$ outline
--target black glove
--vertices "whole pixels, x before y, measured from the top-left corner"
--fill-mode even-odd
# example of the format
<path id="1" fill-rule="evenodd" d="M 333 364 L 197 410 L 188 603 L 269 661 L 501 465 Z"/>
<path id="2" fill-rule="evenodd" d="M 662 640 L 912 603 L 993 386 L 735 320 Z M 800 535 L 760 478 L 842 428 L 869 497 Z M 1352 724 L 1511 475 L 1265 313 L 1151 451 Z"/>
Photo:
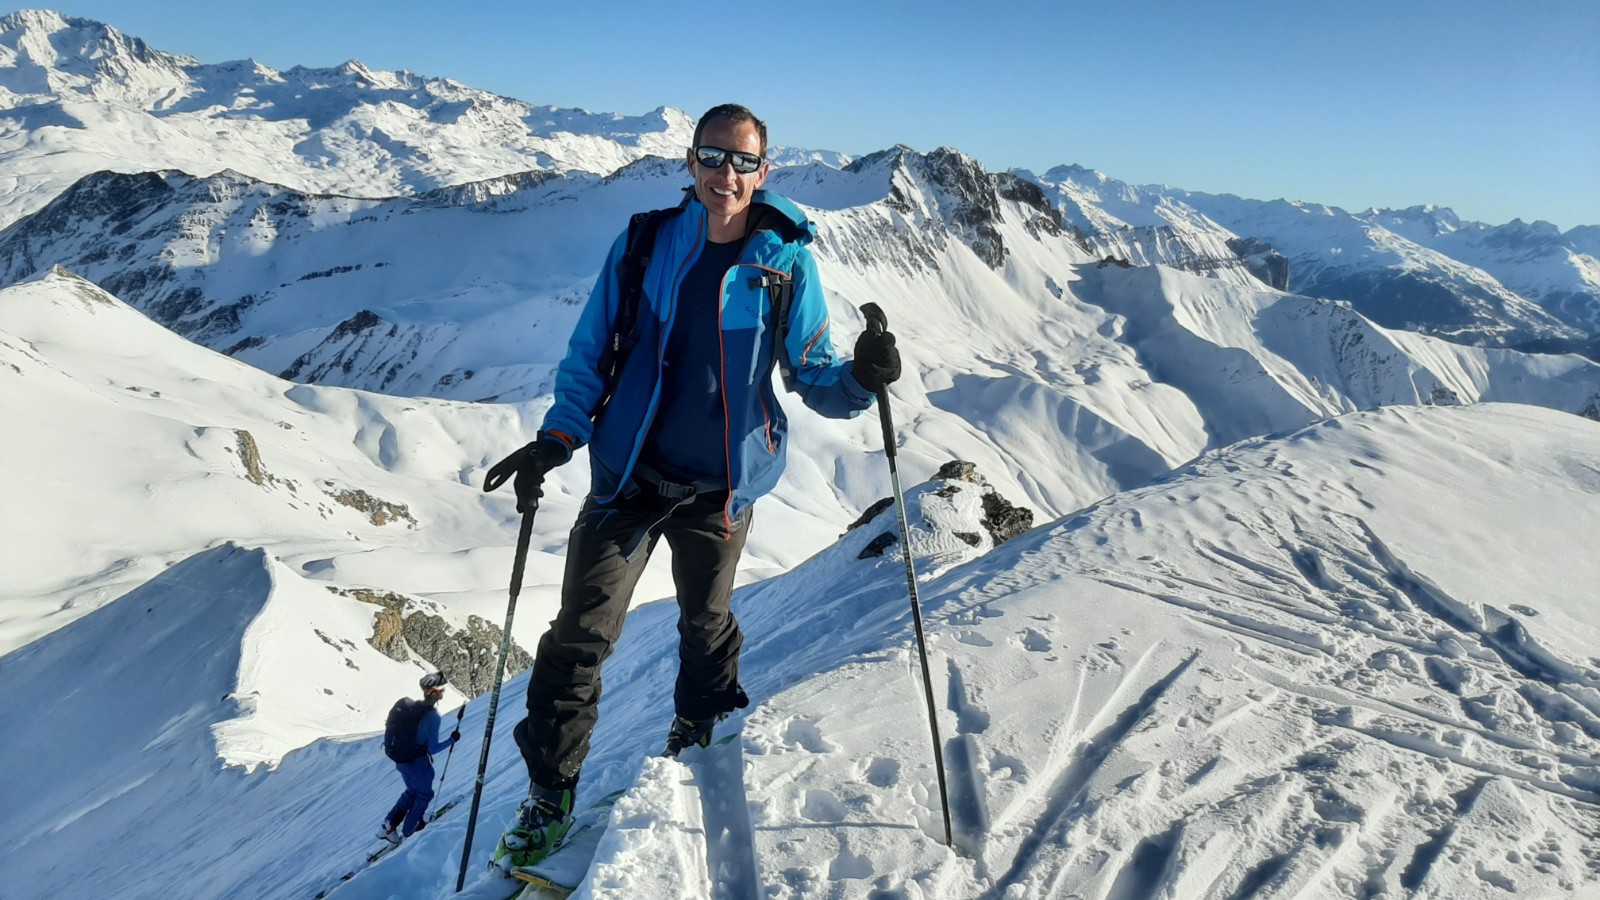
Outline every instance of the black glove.
<path id="1" fill-rule="evenodd" d="M 450 739 L 453 744 L 460 741 L 461 734 L 459 730 L 455 730 L 451 732 Z"/>
<path id="2" fill-rule="evenodd" d="M 901 376 L 901 363 L 893 332 L 869 330 L 860 335 L 856 343 L 851 372 L 856 381 L 873 394 L 877 394 Z"/>
<path id="3" fill-rule="evenodd" d="M 517 512 L 526 513 L 537 508 L 537 502 L 542 496 L 542 485 L 547 472 L 571 459 L 571 451 L 562 440 L 541 433 L 539 438 L 509 455 L 490 469 L 485 480 L 484 491 L 493 491 L 515 474 L 514 488 L 517 498 Z"/>

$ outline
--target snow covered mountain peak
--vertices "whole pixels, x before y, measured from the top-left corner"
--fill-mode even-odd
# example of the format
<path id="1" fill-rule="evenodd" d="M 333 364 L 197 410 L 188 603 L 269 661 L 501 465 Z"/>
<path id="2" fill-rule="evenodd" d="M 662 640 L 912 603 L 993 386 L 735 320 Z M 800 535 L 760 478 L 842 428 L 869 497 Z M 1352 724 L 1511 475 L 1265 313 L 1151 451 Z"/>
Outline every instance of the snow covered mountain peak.
<path id="1" fill-rule="evenodd" d="M 192 58 L 172 55 L 152 48 L 139 38 L 126 36 L 110 26 L 93 20 L 66 17 L 49 10 L 27 10 L 0 17 L 0 104 L 24 98 L 36 99 L 77 95 L 104 102 L 148 102 L 166 91 L 177 89 L 182 82 L 184 67 L 197 64 Z"/>
<path id="2" fill-rule="evenodd" d="M 1110 180 L 1109 176 L 1079 164 L 1066 164 L 1053 167 L 1046 171 L 1042 176 L 1044 180 L 1055 182 L 1070 180 L 1083 181 L 1093 180 L 1104 183 Z"/>
<path id="3" fill-rule="evenodd" d="M 1398 232 L 1404 223 L 1414 223 L 1427 229 L 1427 234 L 1432 237 L 1449 234 L 1459 230 L 1463 227 L 1462 221 L 1454 211 L 1446 207 L 1424 204 L 1398 210 L 1392 209 L 1370 209 L 1360 215 L 1375 221 L 1381 221 Z"/>

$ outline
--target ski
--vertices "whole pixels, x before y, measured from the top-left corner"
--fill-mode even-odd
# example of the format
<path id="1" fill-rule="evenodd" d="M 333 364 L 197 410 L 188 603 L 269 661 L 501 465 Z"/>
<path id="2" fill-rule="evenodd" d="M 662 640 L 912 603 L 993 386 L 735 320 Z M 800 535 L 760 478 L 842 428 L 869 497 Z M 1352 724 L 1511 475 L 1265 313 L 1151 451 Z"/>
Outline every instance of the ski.
<path id="1" fill-rule="evenodd" d="M 347 882 L 398 848 L 403 844 L 386 844 L 382 847 L 369 854 L 362 864 L 341 876 L 339 880 L 340 884 Z M 457 797 L 433 809 L 426 817 L 425 823 L 432 823 L 461 803 L 463 798 Z M 323 900 L 334 887 L 329 887 L 316 894 L 314 900 Z"/>
<path id="2" fill-rule="evenodd" d="M 566 900 L 577 890 L 576 886 L 568 887 L 557 883 L 543 876 L 535 874 L 513 875 L 522 885 L 521 889 L 514 895 L 513 900 Z"/>
<path id="3" fill-rule="evenodd" d="M 426 821 L 430 824 L 461 803 L 464 797 L 458 797 L 440 806 L 428 814 Z"/>

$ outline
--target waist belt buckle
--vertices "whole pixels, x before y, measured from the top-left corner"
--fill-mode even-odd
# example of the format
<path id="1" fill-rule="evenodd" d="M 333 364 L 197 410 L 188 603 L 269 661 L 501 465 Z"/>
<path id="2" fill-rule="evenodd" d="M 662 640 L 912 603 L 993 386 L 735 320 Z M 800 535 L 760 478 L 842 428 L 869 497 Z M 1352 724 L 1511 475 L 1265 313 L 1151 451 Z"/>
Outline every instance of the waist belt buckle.
<path id="1" fill-rule="evenodd" d="M 694 497 L 697 492 L 694 486 L 674 482 L 663 478 L 657 482 L 656 487 L 661 496 L 675 502 L 682 503 Z"/>

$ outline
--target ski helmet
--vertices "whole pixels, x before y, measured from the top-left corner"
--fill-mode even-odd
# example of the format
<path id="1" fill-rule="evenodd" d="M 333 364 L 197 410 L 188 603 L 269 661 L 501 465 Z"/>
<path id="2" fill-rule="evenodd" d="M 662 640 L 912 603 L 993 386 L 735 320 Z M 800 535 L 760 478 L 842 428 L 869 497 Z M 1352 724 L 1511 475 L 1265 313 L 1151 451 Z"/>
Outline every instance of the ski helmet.
<path id="1" fill-rule="evenodd" d="M 442 673 L 437 672 L 433 672 L 425 675 L 420 679 L 419 684 L 424 691 L 437 690 L 442 691 L 447 682 Z"/>

